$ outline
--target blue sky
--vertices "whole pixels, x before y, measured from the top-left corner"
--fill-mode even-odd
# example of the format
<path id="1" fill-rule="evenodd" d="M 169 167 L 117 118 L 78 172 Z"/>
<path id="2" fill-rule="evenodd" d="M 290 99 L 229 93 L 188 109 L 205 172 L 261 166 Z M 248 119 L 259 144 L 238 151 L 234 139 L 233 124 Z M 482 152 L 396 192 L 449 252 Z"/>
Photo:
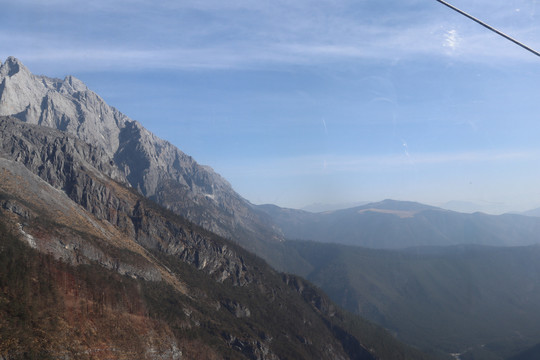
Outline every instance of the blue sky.
<path id="1" fill-rule="evenodd" d="M 540 59 L 433 0 L 362 0 L 216 1 L 137 1 L 19 0 L 2 3 L 0 18 L 0 59 L 15 55 L 35 73 L 62 78 L 69 73 L 83 80 L 107 102 L 227 178 L 239 193 L 254 203 L 269 203 L 298 208 L 315 202 L 332 203 L 381 200 L 387 198 L 418 201 L 438 205 L 453 200 L 476 202 L 479 210 L 496 212 L 540 207 Z M 540 50 L 540 2 L 535 0 L 519 1 L 456 0 L 452 3 L 532 47 Z"/>

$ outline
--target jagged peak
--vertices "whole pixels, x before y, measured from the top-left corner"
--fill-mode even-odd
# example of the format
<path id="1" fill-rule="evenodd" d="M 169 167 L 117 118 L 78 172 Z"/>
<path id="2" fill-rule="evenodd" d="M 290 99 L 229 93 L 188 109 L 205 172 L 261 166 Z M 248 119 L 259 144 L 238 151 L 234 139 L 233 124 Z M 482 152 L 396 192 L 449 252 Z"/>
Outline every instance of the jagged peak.
<path id="1" fill-rule="evenodd" d="M 6 60 L 0 67 L 0 76 L 3 77 L 7 76 L 9 77 L 13 76 L 18 73 L 22 72 L 27 73 L 31 73 L 29 71 L 20 60 L 12 56 L 9 56 Z"/>
<path id="2" fill-rule="evenodd" d="M 84 82 L 77 78 L 71 75 L 67 75 L 69 76 L 66 76 L 63 82 L 63 86 L 69 87 L 74 91 L 85 91 L 89 90 L 87 86 L 84 83 Z"/>

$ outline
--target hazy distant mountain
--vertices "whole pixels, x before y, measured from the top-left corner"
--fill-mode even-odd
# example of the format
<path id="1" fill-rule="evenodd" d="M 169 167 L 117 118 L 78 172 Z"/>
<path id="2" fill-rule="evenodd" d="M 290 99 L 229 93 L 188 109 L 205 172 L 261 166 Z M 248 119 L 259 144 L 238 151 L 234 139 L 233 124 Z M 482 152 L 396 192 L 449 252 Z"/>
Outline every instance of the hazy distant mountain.
<path id="1" fill-rule="evenodd" d="M 271 216 L 281 228 L 286 236 L 292 239 L 309 239 L 318 241 L 287 241 L 288 253 L 299 257 L 303 265 L 293 270 L 312 281 L 330 295 L 332 299 L 349 310 L 360 314 L 392 331 L 400 339 L 420 347 L 448 353 L 464 353 L 461 359 L 486 359 L 499 360 L 513 355 L 537 343 L 540 338 L 539 318 L 530 315 L 539 313 L 540 291 L 535 284 L 540 282 L 540 270 L 536 260 L 540 255 L 540 248 L 536 246 L 516 248 L 510 245 L 539 243 L 540 219 L 517 215 L 463 214 L 413 202 L 387 200 L 349 209 L 315 214 L 300 210 L 284 209 L 270 204 L 259 207 Z M 503 249 L 469 244 L 504 245 Z M 340 245 L 335 243 L 345 243 L 370 247 L 375 249 Z"/>
<path id="2" fill-rule="evenodd" d="M 119 170 L 105 150 L 57 130 L 25 123 L 15 118 L 0 117 L 0 358 L 71 359 L 89 358 L 104 359 L 286 359 L 429 359 L 417 351 L 404 347 L 379 328 L 342 312 L 319 290 L 299 277 L 275 272 L 263 261 L 234 244 L 157 205 L 130 188 L 123 172 Z"/>
<path id="3" fill-rule="evenodd" d="M 113 160 L 133 188 L 171 210 L 224 237 L 233 238 L 247 248 L 262 254 L 271 254 L 268 244 L 282 239 L 281 234 L 273 228 L 265 214 L 255 211 L 249 202 L 236 193 L 227 181 L 207 166 L 202 166 L 168 142 L 158 138 L 139 124 L 104 102 L 102 98 L 90 90 L 78 79 L 68 76 L 63 80 L 34 75 L 16 58 L 10 57 L 0 67 L 0 115 L 11 115 L 25 122 L 55 128 L 72 134 L 84 141 L 101 147 Z"/>
<path id="4" fill-rule="evenodd" d="M 453 200 L 440 205 L 441 208 L 448 210 L 465 213 L 469 213 L 482 212 L 490 214 L 501 214 L 510 212 L 511 208 L 507 205 L 503 203 L 478 203 L 466 201 L 461 201 Z"/>
<path id="5" fill-rule="evenodd" d="M 332 211 L 350 208 L 367 204 L 370 202 L 363 201 L 358 202 L 342 203 L 329 204 L 323 203 L 314 203 L 301 208 L 300 210 L 302 210 L 315 213 L 322 212 Z"/>
<path id="6" fill-rule="evenodd" d="M 540 219 L 524 216 L 507 214 L 495 216 L 480 213 L 468 214 L 459 213 L 435 207 L 412 202 L 385 200 L 378 203 L 373 203 L 353 208 L 314 214 L 306 211 L 280 208 L 272 205 L 263 205 L 258 208 L 266 212 L 280 228 L 287 239 L 312 240 L 322 242 L 337 243 L 384 249 L 418 246 L 442 246 L 462 244 L 474 244 L 508 246 L 540 243 Z"/>
<path id="7" fill-rule="evenodd" d="M 453 200 L 440 205 L 441 208 L 448 210 L 465 213 L 484 212 L 485 212 L 485 207 L 482 206 L 476 203 L 464 201 L 459 201 Z"/>
<path id="8" fill-rule="evenodd" d="M 522 213 L 521 214 L 523 215 L 535 217 L 540 217 L 540 208 L 536 208 L 536 209 L 529 210 Z"/>

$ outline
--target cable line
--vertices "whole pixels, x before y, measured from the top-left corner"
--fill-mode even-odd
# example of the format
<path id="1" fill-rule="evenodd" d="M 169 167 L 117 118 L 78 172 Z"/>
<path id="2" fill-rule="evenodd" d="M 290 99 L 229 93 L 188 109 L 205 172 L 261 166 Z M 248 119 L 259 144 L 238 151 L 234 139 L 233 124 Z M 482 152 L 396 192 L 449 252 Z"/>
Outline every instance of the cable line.
<path id="1" fill-rule="evenodd" d="M 455 11 L 463 15 L 490 30 L 523 48 L 536 55 L 540 57 L 540 52 L 537 51 L 518 41 L 498 30 L 476 18 L 469 14 L 450 4 L 442 0 L 435 0 Z"/>

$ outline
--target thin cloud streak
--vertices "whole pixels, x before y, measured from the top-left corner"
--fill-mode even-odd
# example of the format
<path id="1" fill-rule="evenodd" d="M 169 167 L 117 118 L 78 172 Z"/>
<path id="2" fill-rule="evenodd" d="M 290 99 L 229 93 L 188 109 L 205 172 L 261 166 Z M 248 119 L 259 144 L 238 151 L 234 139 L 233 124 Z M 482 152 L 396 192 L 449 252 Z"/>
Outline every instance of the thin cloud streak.
<path id="1" fill-rule="evenodd" d="M 307 156 L 261 160 L 254 164 L 242 159 L 242 165 L 229 166 L 225 169 L 220 169 L 223 173 L 241 176 L 288 177 L 312 175 L 327 175 L 335 173 L 347 173 L 382 172 L 402 171 L 404 168 L 445 165 L 455 163 L 463 164 L 500 163 L 508 162 L 540 160 L 540 151 L 514 151 L 512 152 L 469 152 L 412 154 L 406 153 L 395 155 L 351 156 L 333 156 L 329 155 Z"/>
<path id="2" fill-rule="evenodd" d="M 134 47 L 121 48 L 114 46 L 109 47 L 89 46 L 77 48 L 72 47 L 44 48 L 35 47 L 21 48 L 20 43 L 16 46 L 6 45 L 0 54 L 2 58 L 13 55 L 27 62 L 55 63 L 59 62 L 66 63 L 77 71 L 92 69 L 113 69 L 119 71 L 149 69 L 252 69 L 272 65 L 276 66 L 297 65 L 322 65 L 327 63 L 346 62 L 358 60 L 390 60 L 398 57 L 404 61 L 421 55 L 434 56 L 446 56 L 445 51 L 439 51 L 438 47 L 428 45 L 398 49 L 391 44 L 387 47 L 381 46 L 383 40 L 376 46 L 357 47 L 345 44 L 336 45 L 320 44 L 266 44 L 259 47 L 255 45 L 248 47 L 234 45 L 230 46 L 217 46 L 205 48 L 172 48 L 152 50 Z M 494 50 L 485 42 L 470 40 L 464 40 L 460 50 L 460 57 L 452 60 L 479 63 L 490 60 L 527 62 L 538 61 L 527 54 L 510 51 Z M 389 38 L 390 43 L 397 42 Z"/>
<path id="3" fill-rule="evenodd" d="M 96 2 L 85 9 L 93 12 L 88 20 L 81 15 L 81 21 L 99 23 L 103 13 L 115 13 L 117 20 L 98 28 L 91 27 L 96 36 L 87 35 L 88 27 L 72 28 L 73 21 L 64 23 L 64 16 L 53 22 L 60 28 L 41 27 L 36 29 L 26 26 L 17 31 L 0 28 L 1 56 L 15 55 L 26 62 L 66 62 L 75 70 L 98 69 L 131 70 L 155 68 L 162 69 L 246 69 L 274 66 L 332 64 L 367 60 L 416 59 L 428 56 L 451 57 L 452 61 L 476 62 L 511 61 L 529 62 L 538 60 L 504 40 L 458 17 L 450 16 L 444 8 L 428 17 L 420 13 L 412 17 L 389 12 L 369 22 L 347 14 L 343 8 L 351 4 L 345 0 L 335 4 L 328 2 L 315 5 L 313 1 L 305 0 L 291 4 L 281 2 L 271 4 L 242 1 L 230 4 L 219 2 L 178 2 L 171 1 L 155 4 L 139 27 L 128 26 L 133 19 L 121 16 L 122 12 L 132 13 L 136 8 L 149 8 L 144 1 Z M 528 40 L 538 38 L 539 28 L 529 26 L 516 28 L 512 33 L 534 47 L 540 44 Z M 77 13 L 81 10 L 76 6 L 69 6 L 67 1 L 57 0 L 41 7 Z M 34 0 L 25 0 L 21 6 L 42 3 Z M 134 33 L 126 32 L 125 28 L 131 28 Z M 200 15 L 205 20 L 194 20 Z M 70 30 L 61 31 L 64 26 Z M 196 11 L 196 16 L 189 12 Z"/>

